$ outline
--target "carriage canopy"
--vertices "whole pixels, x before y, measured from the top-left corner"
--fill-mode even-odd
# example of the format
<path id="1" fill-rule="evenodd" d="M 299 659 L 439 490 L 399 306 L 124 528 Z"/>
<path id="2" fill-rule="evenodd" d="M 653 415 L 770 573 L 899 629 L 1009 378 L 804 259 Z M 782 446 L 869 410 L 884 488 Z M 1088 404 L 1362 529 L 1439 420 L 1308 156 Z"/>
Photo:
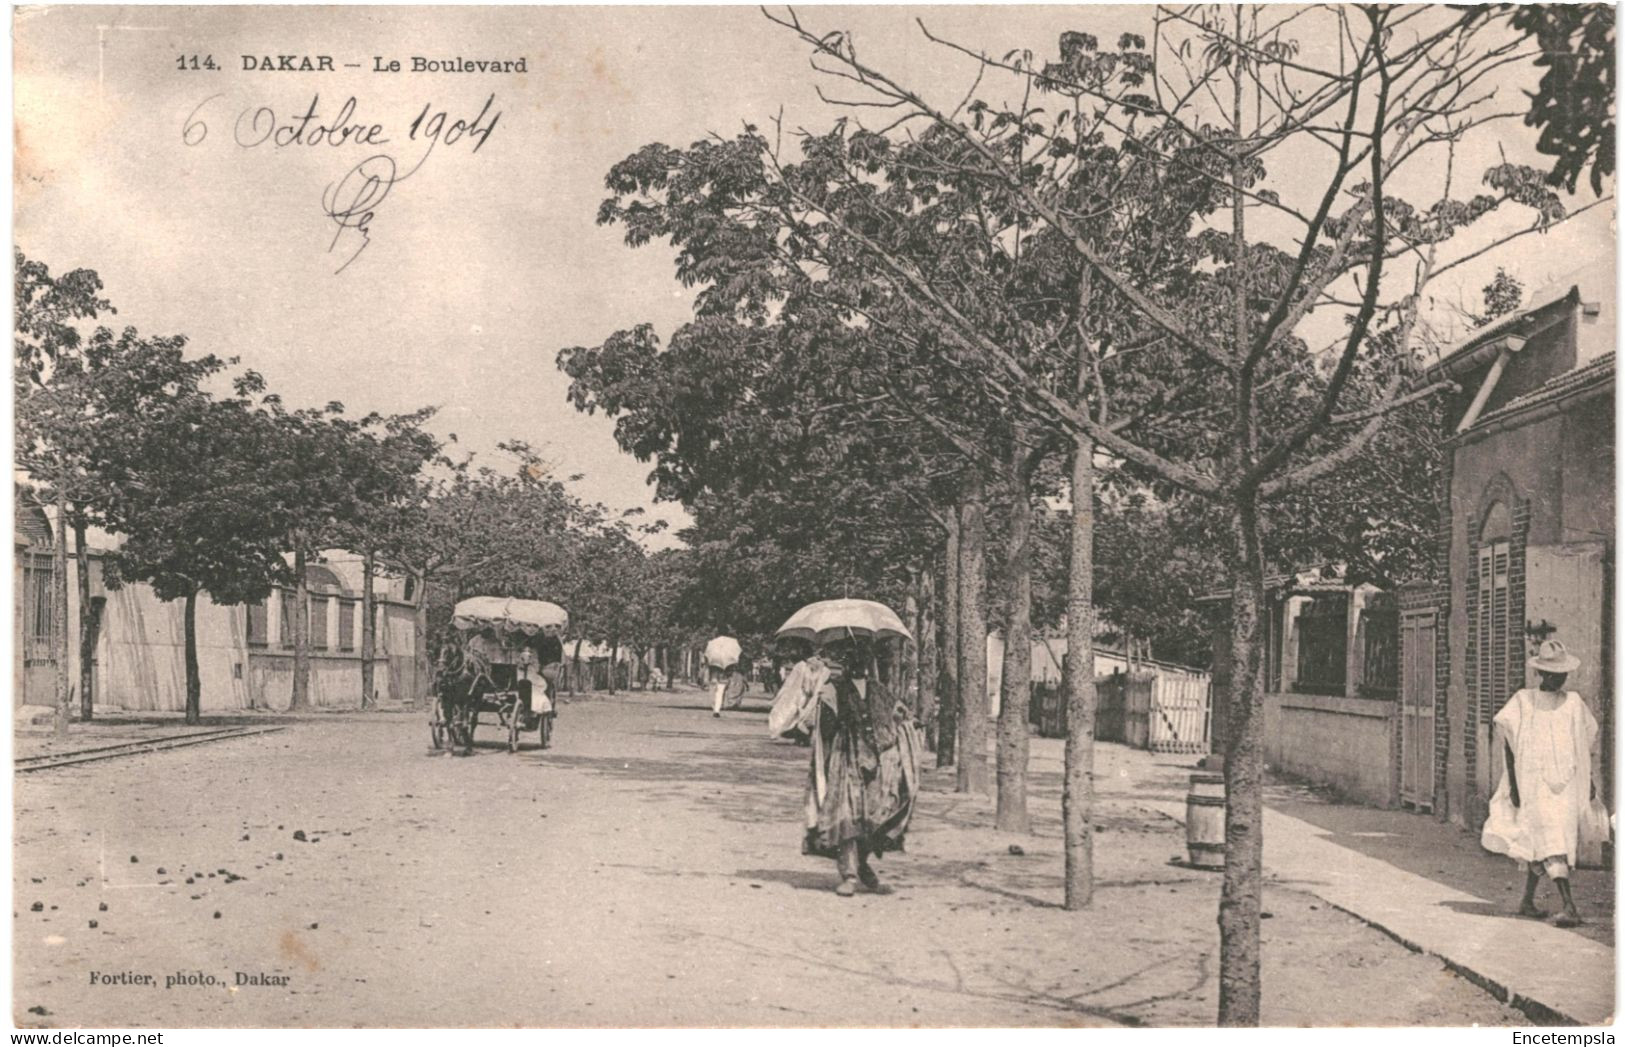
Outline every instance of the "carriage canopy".
<path id="1" fill-rule="evenodd" d="M 482 596 L 461 600 L 454 609 L 452 622 L 456 628 L 465 632 L 478 631 L 489 628 L 503 636 L 518 633 L 529 637 L 547 626 L 568 627 L 569 615 L 564 609 L 550 602 L 515 598 Z"/>

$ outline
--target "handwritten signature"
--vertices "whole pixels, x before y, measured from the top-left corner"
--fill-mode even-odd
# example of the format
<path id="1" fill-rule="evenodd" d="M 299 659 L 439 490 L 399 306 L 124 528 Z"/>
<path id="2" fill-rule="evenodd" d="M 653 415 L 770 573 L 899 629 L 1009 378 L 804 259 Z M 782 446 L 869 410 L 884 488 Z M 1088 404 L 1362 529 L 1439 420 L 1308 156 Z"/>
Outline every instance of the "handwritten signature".
<path id="1" fill-rule="evenodd" d="M 405 141 L 423 147 L 413 166 L 403 172 L 390 153 L 373 152 L 322 191 L 322 211 L 337 226 L 327 252 L 345 257 L 334 273 L 343 273 L 371 244 L 372 224 L 378 209 L 396 185 L 418 172 L 438 147 L 472 143 L 470 154 L 477 154 L 492 136 L 502 114 L 492 93 L 473 120 L 454 118 L 449 111 L 427 102 L 407 127 Z M 359 104 L 354 96 L 348 97 L 331 120 L 321 117 L 319 93 L 298 116 L 282 120 L 271 106 L 252 106 L 240 112 L 231 130 L 234 143 L 244 151 L 268 146 L 274 150 L 306 148 L 378 147 L 394 144 L 385 125 L 356 119 Z M 183 126 L 182 139 L 187 146 L 199 146 L 208 139 L 208 125 L 201 112 L 218 94 L 199 103 Z"/>
<path id="2" fill-rule="evenodd" d="M 338 225 L 328 251 L 333 254 L 347 234 L 360 239 L 354 251 L 334 273 L 340 273 L 359 257 L 370 243 L 370 227 L 375 211 L 398 180 L 396 163 L 386 154 L 377 154 L 362 161 L 338 182 L 327 187 L 323 195 L 323 210 Z"/>

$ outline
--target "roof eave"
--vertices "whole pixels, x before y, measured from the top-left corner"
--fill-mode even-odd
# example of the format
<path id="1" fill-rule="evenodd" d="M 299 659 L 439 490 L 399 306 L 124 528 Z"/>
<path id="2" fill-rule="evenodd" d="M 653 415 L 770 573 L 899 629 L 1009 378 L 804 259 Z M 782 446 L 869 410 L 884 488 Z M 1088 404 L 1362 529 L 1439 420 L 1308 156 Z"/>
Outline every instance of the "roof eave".
<path id="1" fill-rule="evenodd" d="M 1478 331 L 1442 354 L 1440 358 L 1424 370 L 1429 377 L 1455 378 L 1489 364 L 1504 346 L 1511 349 L 1507 337 L 1515 335 L 1527 340 L 1561 319 L 1561 314 L 1550 317 L 1547 322 L 1525 326 L 1525 321 L 1564 305 L 1572 305 L 1579 301 L 1580 289 L 1572 285 L 1566 292 L 1555 298 L 1502 318 Z M 1523 347 L 1519 345 L 1511 351 L 1517 351 Z"/>

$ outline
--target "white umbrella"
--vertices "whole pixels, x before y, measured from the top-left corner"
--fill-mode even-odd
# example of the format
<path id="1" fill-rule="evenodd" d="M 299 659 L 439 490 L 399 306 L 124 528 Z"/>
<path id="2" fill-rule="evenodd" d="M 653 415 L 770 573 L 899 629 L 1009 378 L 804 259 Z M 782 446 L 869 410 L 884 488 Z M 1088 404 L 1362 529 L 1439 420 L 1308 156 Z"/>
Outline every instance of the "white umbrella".
<path id="1" fill-rule="evenodd" d="M 726 636 L 719 636 L 712 639 L 707 645 L 704 652 L 704 660 L 710 665 L 720 669 L 727 668 L 737 663 L 741 654 L 741 646 L 736 639 Z"/>
<path id="2" fill-rule="evenodd" d="M 912 634 L 892 610 L 879 602 L 857 599 L 837 599 L 817 602 L 804 607 L 791 616 L 777 631 L 777 635 L 808 640 L 818 644 L 851 637 L 883 640 L 897 638 L 912 640 Z"/>

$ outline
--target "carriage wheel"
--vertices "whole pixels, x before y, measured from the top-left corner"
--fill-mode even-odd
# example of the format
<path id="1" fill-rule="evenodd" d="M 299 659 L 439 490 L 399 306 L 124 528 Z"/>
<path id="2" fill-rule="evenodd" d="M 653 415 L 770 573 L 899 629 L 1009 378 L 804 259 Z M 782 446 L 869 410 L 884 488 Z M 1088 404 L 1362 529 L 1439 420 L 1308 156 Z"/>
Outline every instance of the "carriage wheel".
<path id="1" fill-rule="evenodd" d="M 438 751 L 447 747 L 447 727 L 438 714 L 431 721 L 431 739 L 434 750 Z"/>
<path id="2" fill-rule="evenodd" d="M 551 745 L 551 738 L 554 715 L 550 712 L 541 716 L 538 730 L 541 749 L 548 749 Z"/>
<path id="3" fill-rule="evenodd" d="M 521 721 L 521 710 L 519 704 L 516 702 L 507 723 L 508 729 L 508 745 L 510 753 L 518 752 Z"/>

